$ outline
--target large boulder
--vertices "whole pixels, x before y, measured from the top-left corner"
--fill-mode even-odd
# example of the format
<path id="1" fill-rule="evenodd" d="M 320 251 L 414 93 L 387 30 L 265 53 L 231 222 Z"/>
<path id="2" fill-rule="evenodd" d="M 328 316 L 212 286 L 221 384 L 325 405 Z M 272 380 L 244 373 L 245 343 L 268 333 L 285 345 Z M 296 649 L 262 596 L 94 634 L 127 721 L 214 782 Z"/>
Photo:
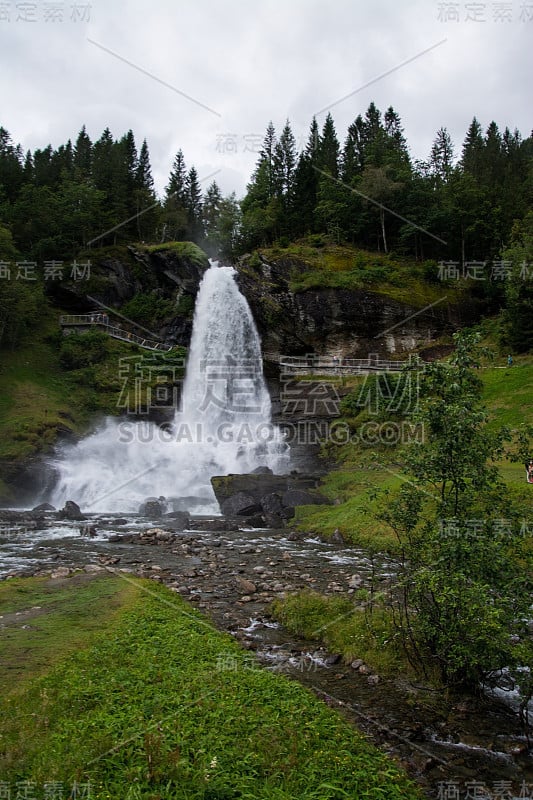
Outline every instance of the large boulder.
<path id="1" fill-rule="evenodd" d="M 251 516 L 261 512 L 261 505 L 256 501 L 254 497 L 249 494 L 242 492 L 238 492 L 225 499 L 220 505 L 221 511 L 224 516 Z"/>
<path id="2" fill-rule="evenodd" d="M 188 512 L 184 511 L 173 511 L 165 516 L 165 525 L 174 531 L 181 532 L 189 528 L 190 522 L 190 516 Z"/>
<path id="3" fill-rule="evenodd" d="M 32 509 L 33 512 L 54 512 L 56 511 L 55 507 L 48 503 L 41 503 Z"/>
<path id="4" fill-rule="evenodd" d="M 284 522 L 293 517 L 295 507 L 302 505 L 330 503 L 327 499 L 313 491 L 318 486 L 319 480 L 316 476 L 294 473 L 287 475 L 277 475 L 263 471 L 254 473 L 212 477 L 211 481 L 217 500 L 224 516 L 250 516 L 260 513 L 264 515 L 267 526 L 277 528 L 283 526 Z"/>
<path id="5" fill-rule="evenodd" d="M 296 473 L 288 475 L 275 475 L 270 472 L 264 473 L 255 473 L 248 474 L 232 474 L 224 476 L 215 476 L 210 479 L 217 500 L 220 506 L 229 498 L 236 494 L 241 492 L 252 497 L 256 503 L 260 504 L 263 497 L 273 493 L 282 494 L 291 489 L 299 489 L 306 490 L 316 488 L 319 482 L 319 477 Z"/>
<path id="6" fill-rule="evenodd" d="M 74 521 L 86 520 L 87 518 L 81 511 L 79 506 L 75 502 L 68 500 L 70 501 L 66 501 L 64 508 L 58 512 L 58 517 L 62 519 Z"/>
<path id="7" fill-rule="evenodd" d="M 166 502 L 155 498 L 148 498 L 139 508 L 139 515 L 152 518 L 161 518 L 166 511 Z"/>
<path id="8" fill-rule="evenodd" d="M 324 496 L 299 489 L 290 489 L 281 496 L 282 505 L 286 508 L 293 508 L 304 505 L 309 505 L 330 504 L 330 501 Z"/>
<path id="9" fill-rule="evenodd" d="M 261 504 L 266 525 L 271 528 L 282 528 L 284 525 L 284 520 L 287 518 L 285 514 L 286 509 L 284 507 L 281 500 L 281 495 L 275 492 L 262 497 Z"/>

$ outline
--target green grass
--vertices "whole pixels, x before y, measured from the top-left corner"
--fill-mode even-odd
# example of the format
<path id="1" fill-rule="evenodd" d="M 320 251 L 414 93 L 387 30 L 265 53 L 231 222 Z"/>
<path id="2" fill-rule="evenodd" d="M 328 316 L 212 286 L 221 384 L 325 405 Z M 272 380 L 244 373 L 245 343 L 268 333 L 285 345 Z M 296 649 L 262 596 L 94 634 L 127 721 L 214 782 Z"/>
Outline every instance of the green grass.
<path id="1" fill-rule="evenodd" d="M 358 290 L 362 289 L 386 295 L 392 299 L 416 307 L 422 307 L 447 297 L 449 303 L 459 300 L 460 292 L 456 287 L 446 287 L 440 282 L 427 279 L 428 273 L 434 271 L 432 265 L 412 261 L 389 254 L 366 251 L 347 244 L 339 245 L 325 240 L 317 245 L 315 237 L 308 237 L 284 247 L 277 245 L 259 250 L 267 260 L 291 258 L 307 267 L 305 271 L 294 270 L 290 287 L 293 292 L 329 288 Z"/>
<path id="2" fill-rule="evenodd" d="M 206 254 L 202 249 L 192 242 L 180 242 L 174 241 L 160 244 L 150 245 L 138 245 L 139 249 L 151 254 L 158 253 L 171 252 L 180 256 L 188 259 L 198 266 L 208 268 L 208 259 Z"/>
<path id="3" fill-rule="evenodd" d="M 530 359 L 523 358 L 519 360 L 517 359 L 512 367 L 485 369 L 481 372 L 484 388 L 483 396 L 486 404 L 491 413 L 491 427 L 498 427 L 506 425 L 514 429 L 531 422 L 533 402 L 532 394 L 533 390 L 533 364 Z"/>
<path id="4" fill-rule="evenodd" d="M 340 653 L 347 664 L 359 657 L 382 676 L 397 677 L 400 671 L 405 673 L 409 671 L 389 614 L 383 612 L 379 605 L 381 598 L 379 593 L 372 595 L 365 589 L 354 594 L 353 599 L 336 596 L 327 597 L 311 591 L 303 591 L 274 601 L 271 608 L 272 613 L 291 633 L 322 643 L 330 652 Z M 368 610 L 372 604 L 372 613 Z"/>
<path id="5" fill-rule="evenodd" d="M 0 665 L 0 682 L 5 692 L 18 691 L 32 679 L 46 672 L 59 660 L 72 651 L 88 645 L 97 633 L 101 636 L 104 629 L 114 620 L 117 610 L 124 607 L 141 594 L 138 588 L 118 578 L 91 576 L 81 573 L 66 581 L 62 579 L 13 579 L 0 584 L 0 624 L 6 626 L 1 632 L 2 658 Z"/>
<path id="6" fill-rule="evenodd" d="M 325 478 L 321 487 L 321 493 L 333 501 L 334 505 L 328 506 L 302 506 L 296 509 L 296 523 L 299 529 L 319 536 L 328 541 L 337 529 L 349 544 L 374 550 L 393 552 L 398 544 L 390 528 L 376 519 L 376 514 L 381 502 L 377 490 L 398 489 L 402 483 L 400 467 L 392 465 L 371 469 L 348 469 L 342 468 L 330 472 Z"/>
<path id="7" fill-rule="evenodd" d="M 75 780 L 89 785 L 93 800 L 122 800 L 126 798 L 222 800 L 226 798 L 289 800 L 336 800 L 344 797 L 399 800 L 420 797 L 417 791 L 395 765 L 366 742 L 340 715 L 317 700 L 312 693 L 298 684 L 259 668 L 250 654 L 244 653 L 230 636 L 220 633 L 165 587 L 128 578 L 128 602 L 81 651 L 62 658 L 45 676 L 0 699 L 0 775 L 13 787 L 19 781 L 34 781 L 36 788 L 57 780 L 70 788 Z M 29 579 L 30 590 L 23 601 L 33 605 L 32 585 L 42 599 L 42 586 Z M 102 609 L 88 603 L 84 612 L 98 620 Z M 50 639 L 64 656 L 60 629 Z M 28 659 L 33 659 L 32 648 L 28 646 Z M 42 787 L 35 795 L 42 798 Z"/>
<path id="8" fill-rule="evenodd" d="M 3 350 L 0 366 L 0 459 L 5 463 L 0 472 L 0 500 L 9 501 L 11 494 L 8 476 L 12 465 L 52 449 L 60 431 L 81 435 L 87 432 L 96 417 L 119 414 L 126 410 L 135 411 L 136 406 L 146 403 L 148 394 L 161 377 L 169 376 L 169 381 L 179 380 L 183 373 L 182 365 L 185 352 L 184 348 L 176 348 L 169 353 L 151 353 L 103 335 L 104 355 L 98 362 L 75 369 L 63 368 L 60 361 L 62 339 L 58 323 L 60 309 L 48 308 L 44 312 L 41 326 L 31 341 L 24 343 L 15 351 Z M 84 333 L 70 338 L 79 342 L 84 353 Z M 135 389 L 135 382 L 142 378 L 140 389 Z"/>

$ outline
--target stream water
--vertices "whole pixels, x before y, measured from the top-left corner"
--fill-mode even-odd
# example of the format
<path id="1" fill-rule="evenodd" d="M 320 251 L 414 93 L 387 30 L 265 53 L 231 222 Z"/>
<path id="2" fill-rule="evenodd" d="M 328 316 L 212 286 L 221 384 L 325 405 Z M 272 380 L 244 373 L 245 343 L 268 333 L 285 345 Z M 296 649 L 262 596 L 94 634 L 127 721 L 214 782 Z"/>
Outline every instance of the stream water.
<path id="1" fill-rule="evenodd" d="M 260 342 L 248 304 L 236 286 L 234 270 L 212 263 L 202 282 L 197 301 L 183 400 L 164 438 L 156 424 L 130 422 L 126 436 L 118 419 L 107 419 L 95 433 L 58 451 L 53 461 L 58 479 L 49 501 L 58 509 L 68 500 L 76 501 L 88 518 L 83 524 L 97 531 L 92 539 L 80 535 L 80 524 L 60 521 L 51 513 L 40 531 L 15 524 L 0 525 L 0 579 L 16 575 L 46 575 L 51 581 L 66 579 L 73 569 L 122 575 L 134 574 L 166 584 L 257 654 L 257 667 L 283 672 L 302 682 L 346 716 L 411 773 L 429 798 L 452 799 L 533 797 L 533 763 L 513 707 L 512 691 L 490 700 L 443 699 L 431 691 L 399 679 L 387 680 L 368 669 L 362 652 L 360 662 L 344 665 L 338 655 L 291 635 L 268 615 L 271 601 L 284 593 L 309 588 L 328 595 L 349 595 L 377 580 L 386 584 L 394 578 L 395 565 L 384 556 L 371 561 L 364 551 L 308 538 L 295 538 L 286 530 L 245 529 L 216 516 L 219 508 L 210 484 L 211 476 L 250 472 L 261 465 L 283 474 L 294 466 L 278 428 L 272 424 L 270 399 L 263 376 Z M 188 531 L 176 530 L 171 518 L 147 519 L 136 513 L 148 496 L 166 497 L 169 512 L 175 503 L 199 516 L 192 517 Z"/>
<path id="2" fill-rule="evenodd" d="M 74 501 L 85 511 L 100 512 L 104 511 L 137 512 L 147 497 L 165 497 L 172 511 L 172 503 L 191 497 L 194 513 L 217 514 L 218 506 L 210 482 L 211 476 L 235 473 L 248 473 L 261 466 L 267 466 L 277 473 L 287 472 L 289 464 L 289 451 L 278 428 L 272 424 L 270 398 L 264 378 L 260 341 L 250 308 L 235 281 L 236 271 L 212 261 L 201 282 L 195 306 L 192 335 L 182 396 L 182 407 L 176 409 L 173 421 L 164 431 L 152 422 L 125 422 L 115 417 L 107 418 L 93 434 L 60 449 L 51 464 L 57 475 L 57 482 L 50 496 L 44 499 L 59 509 L 68 500 Z M 140 392 L 146 379 L 141 373 L 136 381 L 136 391 Z"/>
<path id="3" fill-rule="evenodd" d="M 402 679 L 388 680 L 374 674 L 364 664 L 356 670 L 313 642 L 291 635 L 269 615 L 270 601 L 286 592 L 309 588 L 328 595 L 354 593 L 354 587 L 367 587 L 372 577 L 385 583 L 394 577 L 394 563 L 384 557 L 371 561 L 363 551 L 308 538 L 294 539 L 287 530 L 231 529 L 223 518 L 192 518 L 189 531 L 175 532 L 161 520 L 150 520 L 135 516 L 92 515 L 87 523 L 97 529 L 96 538 L 88 539 L 80 535 L 79 524 L 50 521 L 47 530 L 0 532 L 0 579 L 15 574 L 46 574 L 54 579 L 65 578 L 70 569 L 140 575 L 166 584 L 256 654 L 258 667 L 284 673 L 305 684 L 349 719 L 375 743 L 402 764 L 419 783 L 428 798 L 526 798 L 533 795 L 533 760 L 527 751 L 526 740 L 513 707 L 513 692 L 504 693 L 501 698 L 449 699 Z M 161 533 L 147 536 L 145 532 L 157 525 Z M 498 787 L 507 786 L 507 794 L 496 794 Z M 481 784 L 488 791 L 481 795 Z"/>

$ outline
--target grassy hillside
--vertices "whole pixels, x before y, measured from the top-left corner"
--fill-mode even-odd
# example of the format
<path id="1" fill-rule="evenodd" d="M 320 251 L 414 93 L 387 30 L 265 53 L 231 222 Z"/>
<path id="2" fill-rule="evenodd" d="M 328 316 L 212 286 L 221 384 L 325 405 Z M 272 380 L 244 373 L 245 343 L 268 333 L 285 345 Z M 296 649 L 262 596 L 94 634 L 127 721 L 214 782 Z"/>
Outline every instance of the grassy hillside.
<path id="1" fill-rule="evenodd" d="M 368 744 L 349 724 L 300 685 L 258 667 L 253 657 L 242 651 L 231 636 L 219 633 L 175 594 L 161 586 L 119 574 L 91 579 L 86 574 L 66 580 L 17 580 L 0 585 L 0 601 L 5 603 L 4 627 L 0 634 L 10 656 L 4 668 L 11 689 L 0 699 L 0 773 L 6 786 L 20 786 L 22 781 L 33 781 L 34 796 L 42 799 L 45 784 L 55 783 L 70 791 L 76 781 L 95 800 L 122 800 L 126 797 L 183 800 L 246 798 L 281 800 L 351 797 L 415 800 L 420 795 L 392 762 Z M 25 615 L 30 623 L 21 628 L 20 621 Z M 64 614 L 71 602 L 72 614 Z"/>
<path id="2" fill-rule="evenodd" d="M 339 467 L 326 475 L 321 491 L 336 504 L 332 506 L 310 506 L 297 509 L 296 525 L 302 530 L 328 538 L 337 530 L 352 544 L 384 550 L 394 550 L 397 544 L 390 528 L 376 520 L 375 512 L 380 502 L 377 493 L 386 490 L 397 490 L 404 479 L 402 472 L 402 447 L 398 446 L 349 444 L 340 446 L 330 445 L 327 454 L 336 459 Z M 483 398 L 490 416 L 489 428 L 495 430 L 506 424 L 511 430 L 517 430 L 526 423 L 531 423 L 533 375 L 533 359 L 525 356 L 515 360 L 515 364 L 510 369 L 504 366 L 505 358 L 497 358 L 496 366 L 484 368 L 480 373 L 484 386 Z M 533 490 L 525 484 L 523 464 L 506 460 L 500 463 L 501 474 L 520 506 L 533 518 Z M 363 378 L 349 378 L 345 382 L 355 393 L 363 383 Z"/>
<path id="3" fill-rule="evenodd" d="M 304 273 L 295 272 L 290 286 L 293 292 L 324 288 L 365 289 L 386 295 L 392 299 L 415 306 L 428 305 L 446 297 L 449 303 L 458 301 L 465 290 L 467 285 L 446 285 L 438 279 L 438 267 L 435 261 L 417 262 L 388 254 L 366 251 L 347 244 L 335 244 L 321 236 L 310 236 L 285 247 L 278 245 L 268 248 L 261 248 L 259 252 L 268 260 L 292 258 L 304 263 L 308 267 Z"/>
<path id="4" fill-rule="evenodd" d="M 183 373 L 182 365 L 185 351 L 176 347 L 170 354 L 154 353 L 123 343 L 97 331 L 63 338 L 59 325 L 60 309 L 45 307 L 39 324 L 31 336 L 15 351 L 3 350 L 0 366 L 0 501 L 9 501 L 12 493 L 2 480 L 10 471 L 13 465 L 51 449 L 60 433 L 82 434 L 88 431 L 93 421 L 105 414 L 119 414 L 125 411 L 125 400 L 130 399 L 130 406 L 146 403 L 147 394 L 165 374 L 179 378 Z M 135 380 L 141 380 L 139 391 L 135 394 Z"/>

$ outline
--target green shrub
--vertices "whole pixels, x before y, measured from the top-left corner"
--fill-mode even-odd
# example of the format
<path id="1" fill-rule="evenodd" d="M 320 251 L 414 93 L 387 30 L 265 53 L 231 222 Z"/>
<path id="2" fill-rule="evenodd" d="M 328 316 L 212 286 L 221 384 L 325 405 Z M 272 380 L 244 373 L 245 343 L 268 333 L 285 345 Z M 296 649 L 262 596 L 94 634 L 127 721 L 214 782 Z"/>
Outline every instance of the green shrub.
<path id="1" fill-rule="evenodd" d="M 157 294 L 151 293 L 150 294 L 138 293 L 129 301 L 125 304 L 121 310 L 124 315 L 134 321 L 148 327 L 171 316 L 174 310 L 172 301 L 160 298 Z"/>
<path id="2" fill-rule="evenodd" d="M 60 349 L 59 361 L 62 367 L 67 370 L 71 370 L 82 369 L 101 362 L 108 356 L 108 339 L 107 335 L 99 331 L 93 331 L 91 330 L 83 334 L 73 333 L 63 338 Z"/>

